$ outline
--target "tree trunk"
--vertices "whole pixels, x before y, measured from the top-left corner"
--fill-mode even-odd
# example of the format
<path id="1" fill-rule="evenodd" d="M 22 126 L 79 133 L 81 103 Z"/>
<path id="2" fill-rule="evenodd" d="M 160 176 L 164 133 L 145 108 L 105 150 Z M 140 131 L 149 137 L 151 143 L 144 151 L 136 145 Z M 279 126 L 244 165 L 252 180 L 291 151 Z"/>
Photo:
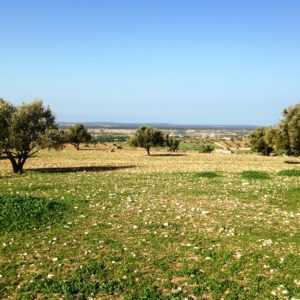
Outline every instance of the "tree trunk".
<path id="1" fill-rule="evenodd" d="M 18 173 L 18 166 L 16 161 L 15 158 L 11 157 L 9 157 L 9 159 L 11 163 L 13 170 L 14 173 Z"/>
<path id="2" fill-rule="evenodd" d="M 13 170 L 14 173 L 17 174 L 23 174 L 24 172 L 24 171 L 23 167 L 27 158 L 24 157 L 17 160 L 16 159 L 13 155 L 9 154 L 7 154 L 8 157 L 11 163 Z"/>
<path id="3" fill-rule="evenodd" d="M 146 147 L 147 155 L 150 156 L 150 147 Z"/>
<path id="4" fill-rule="evenodd" d="M 26 160 L 27 159 L 21 159 L 18 163 L 18 172 L 20 175 L 24 173 L 24 168 L 23 167 Z"/>

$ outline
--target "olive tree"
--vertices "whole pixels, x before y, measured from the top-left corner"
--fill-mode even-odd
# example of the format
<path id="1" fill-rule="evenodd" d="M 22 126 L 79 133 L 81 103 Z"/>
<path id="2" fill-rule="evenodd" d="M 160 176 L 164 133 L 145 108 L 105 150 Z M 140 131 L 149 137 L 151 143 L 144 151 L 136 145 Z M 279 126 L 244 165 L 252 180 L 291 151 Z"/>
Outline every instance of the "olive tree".
<path id="1" fill-rule="evenodd" d="M 290 107 L 284 110 L 283 114 L 283 118 L 279 125 L 279 140 L 278 138 L 279 147 L 285 154 L 289 155 L 300 156 L 300 102 L 298 104 Z"/>
<path id="2" fill-rule="evenodd" d="M 165 143 L 168 148 L 168 151 L 172 152 L 176 152 L 178 149 L 180 144 L 180 140 L 175 137 L 171 136 L 168 134 L 167 136 L 166 134 Z"/>
<path id="3" fill-rule="evenodd" d="M 84 125 L 80 124 L 76 124 L 71 127 L 70 127 L 67 135 L 68 137 L 67 138 L 68 142 L 74 146 L 76 150 L 79 150 L 80 148 L 80 144 L 83 143 L 89 143 L 92 139 L 92 137 L 87 130 Z"/>
<path id="4" fill-rule="evenodd" d="M 53 147 L 58 148 L 60 143 L 57 138 L 57 127 L 55 123 L 55 118 L 49 107 L 45 107 L 41 101 L 34 101 L 30 103 L 24 103 L 19 106 L 15 106 L 8 102 L 0 98 L 0 151 L 11 163 L 14 173 L 23 173 L 23 167 L 27 159 L 35 155 L 40 150 L 44 148 L 49 148 Z"/>
<path id="5" fill-rule="evenodd" d="M 260 153 L 264 155 L 269 156 L 274 150 L 273 140 L 271 140 L 270 131 L 269 133 L 270 128 L 261 127 L 263 128 L 257 128 L 250 136 L 250 143 L 252 151 Z"/>
<path id="6" fill-rule="evenodd" d="M 130 142 L 131 145 L 137 147 L 141 147 L 145 149 L 147 153 L 147 155 L 150 155 L 150 151 L 151 147 L 159 146 L 163 146 L 164 144 L 164 138 L 163 134 L 160 130 L 153 128 L 144 126 L 138 129 L 133 137 Z"/>

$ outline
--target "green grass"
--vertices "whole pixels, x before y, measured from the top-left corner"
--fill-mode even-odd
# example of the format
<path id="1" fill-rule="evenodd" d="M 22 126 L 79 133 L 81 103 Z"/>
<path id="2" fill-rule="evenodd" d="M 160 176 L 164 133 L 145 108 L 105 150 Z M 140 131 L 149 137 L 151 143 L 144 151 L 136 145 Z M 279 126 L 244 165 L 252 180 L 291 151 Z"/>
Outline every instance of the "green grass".
<path id="1" fill-rule="evenodd" d="M 241 173 L 241 177 L 244 179 L 251 180 L 261 180 L 270 179 L 270 175 L 268 173 L 260 171 L 254 171 L 250 170 L 248 171 L 244 171 Z"/>
<path id="2" fill-rule="evenodd" d="M 18 196 L 4 195 L 0 197 L 0 231 L 4 232 L 9 231 L 20 231 L 40 228 L 42 226 L 51 225 L 55 223 L 60 222 L 63 218 L 65 207 L 62 203 L 45 199 L 27 196 Z"/>
<path id="3" fill-rule="evenodd" d="M 0 179 L 0 218 L 1 222 L 0 249 L 0 299 L 123 299 L 127 300 L 156 299 L 170 300 L 195 299 L 288 299 L 300 297 L 300 233 L 299 177 L 270 176 L 270 180 L 258 180 L 252 175 L 245 181 L 240 172 L 247 167 L 248 162 L 235 171 L 199 172 L 184 169 L 179 172 L 167 172 L 165 168 L 158 172 L 136 172 L 132 170 L 97 172 L 41 173 L 29 172 L 21 176 L 13 175 Z M 205 161 L 200 161 L 202 170 L 209 169 Z M 161 157 L 161 162 L 170 161 L 171 157 Z M 269 169 L 267 175 L 276 172 Z M 95 155 L 101 155 L 101 151 L 96 151 Z M 146 157 L 150 165 L 154 162 Z M 181 158 L 188 163 L 188 157 Z"/>
<path id="4" fill-rule="evenodd" d="M 294 210 L 298 208 L 300 208 L 300 187 L 292 187 L 288 189 L 289 190 L 283 192 L 283 195 L 282 200 L 289 209 Z"/>
<path id="5" fill-rule="evenodd" d="M 278 172 L 278 175 L 281 176 L 297 177 L 300 177 L 300 169 L 286 169 L 288 170 L 283 170 Z"/>
<path id="6" fill-rule="evenodd" d="M 88 299 L 93 296 L 101 294 L 112 295 L 123 293 L 125 299 L 161 299 L 163 295 L 159 292 L 158 288 L 153 285 L 153 282 L 144 280 L 140 281 L 138 285 L 136 283 L 133 270 L 118 270 L 120 274 L 114 276 L 113 270 L 102 262 L 96 261 L 89 261 L 86 265 L 82 266 L 73 272 L 67 279 L 59 278 L 49 278 L 49 275 L 45 274 L 36 276 L 31 282 L 22 287 L 23 300 L 25 298 L 31 299 L 40 294 L 44 294 L 63 295 L 67 299 Z M 121 277 L 122 273 L 125 274 Z"/>

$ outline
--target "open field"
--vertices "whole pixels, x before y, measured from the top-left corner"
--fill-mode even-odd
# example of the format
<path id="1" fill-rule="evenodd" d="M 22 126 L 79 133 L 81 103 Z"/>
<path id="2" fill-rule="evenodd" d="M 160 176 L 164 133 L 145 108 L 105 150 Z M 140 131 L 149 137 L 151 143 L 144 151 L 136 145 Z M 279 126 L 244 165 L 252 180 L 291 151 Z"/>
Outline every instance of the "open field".
<path id="1" fill-rule="evenodd" d="M 26 172 L 23 176 L 12 175 L 8 162 L 0 160 L 0 299 L 300 299 L 300 180 L 299 171 L 278 173 L 286 169 L 300 170 L 300 164 L 285 163 L 291 160 L 283 157 L 265 157 L 254 155 L 231 155 L 188 153 L 172 155 L 153 151 L 154 155 L 148 158 L 142 150 L 123 149 L 112 153 L 104 149 L 76 151 L 69 147 L 61 152 L 44 151 L 25 165 Z M 26 204 L 20 202 L 20 197 L 25 198 Z"/>

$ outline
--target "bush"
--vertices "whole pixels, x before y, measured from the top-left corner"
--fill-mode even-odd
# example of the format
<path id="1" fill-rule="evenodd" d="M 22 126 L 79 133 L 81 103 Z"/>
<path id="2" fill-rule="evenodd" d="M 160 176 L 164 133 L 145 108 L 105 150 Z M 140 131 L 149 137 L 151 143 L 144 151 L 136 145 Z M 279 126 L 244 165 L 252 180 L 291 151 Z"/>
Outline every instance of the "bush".
<path id="1" fill-rule="evenodd" d="M 250 179 L 259 180 L 270 179 L 270 177 L 268 173 L 260 171 L 253 171 L 249 170 L 251 171 L 244 171 L 241 173 L 241 177 L 244 179 Z"/>
<path id="2" fill-rule="evenodd" d="M 213 144 L 202 144 L 201 146 L 200 144 L 199 151 L 198 149 L 199 153 L 210 153 L 214 151 L 215 149 L 215 145 Z"/>
<path id="3" fill-rule="evenodd" d="M 64 204 L 59 202 L 38 198 L 32 197 L 10 196 L 12 195 L 7 196 L 3 195 L 5 196 L 0 196 L 0 231 L 17 231 L 35 229 L 39 228 L 44 225 L 50 225 L 59 222 L 63 219 L 64 212 L 66 208 Z"/>

